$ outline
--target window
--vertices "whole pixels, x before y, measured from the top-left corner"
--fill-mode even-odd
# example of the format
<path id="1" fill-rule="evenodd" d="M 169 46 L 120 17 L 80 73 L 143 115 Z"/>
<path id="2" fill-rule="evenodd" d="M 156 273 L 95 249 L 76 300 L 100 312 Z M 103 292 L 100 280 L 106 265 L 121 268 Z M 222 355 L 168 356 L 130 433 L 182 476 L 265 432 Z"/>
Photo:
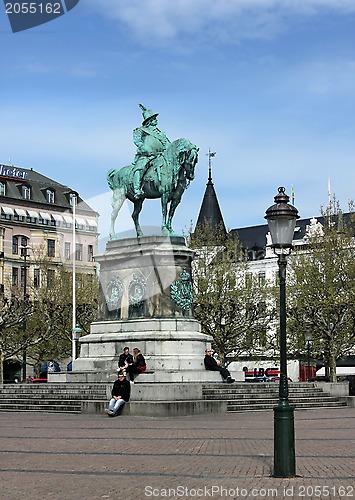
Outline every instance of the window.
<path id="1" fill-rule="evenodd" d="M 47 189 L 46 192 L 46 199 L 48 203 L 54 204 L 55 200 L 55 195 L 53 190 L 49 189 Z"/>
<path id="2" fill-rule="evenodd" d="M 12 286 L 18 286 L 18 269 L 17 267 L 13 267 L 12 270 Z"/>
<path id="3" fill-rule="evenodd" d="M 40 287 L 40 270 L 39 268 L 35 268 L 34 271 L 34 276 L 33 283 L 36 288 Z"/>
<path id="4" fill-rule="evenodd" d="M 81 244 L 76 244 L 75 251 L 75 260 L 82 261 L 83 253 L 83 245 Z"/>
<path id="5" fill-rule="evenodd" d="M 5 196 L 6 192 L 5 187 L 5 183 L 1 182 L 0 183 L 0 196 Z"/>
<path id="6" fill-rule="evenodd" d="M 266 277 L 265 272 L 261 271 L 260 271 L 258 275 L 258 281 L 259 285 L 264 285 L 266 280 Z"/>
<path id="7" fill-rule="evenodd" d="M 88 245 L 88 261 L 91 262 L 93 261 L 93 245 Z"/>
<path id="8" fill-rule="evenodd" d="M 21 239 L 21 247 L 27 247 L 28 243 L 28 238 L 24 236 L 22 236 Z"/>
<path id="9" fill-rule="evenodd" d="M 19 222 L 25 221 L 26 216 L 26 212 L 23 209 L 15 208 L 14 213 L 14 221 L 21 221 Z"/>
<path id="10" fill-rule="evenodd" d="M 55 240 L 51 239 L 48 239 L 47 242 L 47 256 L 51 257 L 55 257 Z"/>
<path id="11" fill-rule="evenodd" d="M 40 212 L 39 215 L 39 223 L 44 225 L 48 225 L 50 224 L 51 216 L 46 212 Z"/>
<path id="12" fill-rule="evenodd" d="M 64 258 L 69 260 L 71 258 L 70 247 L 71 247 L 70 242 L 65 242 L 64 253 Z"/>
<path id="13" fill-rule="evenodd" d="M 51 214 L 51 224 L 52 226 L 59 227 L 63 220 L 62 216 L 58 214 Z"/>
<path id="14" fill-rule="evenodd" d="M 18 242 L 18 238 L 17 236 L 13 236 L 12 241 L 12 254 L 17 255 L 18 253 L 18 249 L 19 245 Z"/>
<path id="15" fill-rule="evenodd" d="M 9 207 L 1 207 L 1 219 L 10 220 L 11 220 L 11 216 L 15 215 L 14 214 L 13 209 Z"/>
<path id="16" fill-rule="evenodd" d="M 55 271 L 53 270 L 48 270 L 47 275 L 47 286 L 48 288 L 52 288 L 54 284 L 55 278 Z"/>
<path id="17" fill-rule="evenodd" d="M 29 199 L 31 198 L 31 194 L 30 187 L 25 185 L 23 185 L 21 189 L 22 197 L 24 199 L 30 200 Z"/>
<path id="18" fill-rule="evenodd" d="M 72 226 L 73 218 L 71 216 L 67 215 L 63 215 L 63 227 L 67 228 L 71 228 Z"/>

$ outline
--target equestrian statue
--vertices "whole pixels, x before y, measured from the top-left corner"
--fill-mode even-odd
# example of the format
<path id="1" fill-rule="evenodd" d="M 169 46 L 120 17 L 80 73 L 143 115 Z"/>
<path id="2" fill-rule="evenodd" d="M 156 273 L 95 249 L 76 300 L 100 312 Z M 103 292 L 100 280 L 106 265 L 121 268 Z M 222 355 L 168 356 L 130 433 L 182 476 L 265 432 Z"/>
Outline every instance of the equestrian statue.
<path id="1" fill-rule="evenodd" d="M 194 177 L 195 169 L 198 159 L 198 148 L 187 139 L 178 139 L 172 142 L 167 138 L 166 134 L 157 127 L 157 114 L 140 104 L 143 116 L 142 126 L 137 128 L 133 132 L 134 142 L 138 149 L 132 164 L 117 170 L 112 168 L 107 175 L 108 186 L 113 190 L 112 203 L 111 225 L 109 236 L 111 240 L 115 239 L 115 221 L 126 198 L 134 204 L 132 216 L 136 229 L 137 237 L 143 236 L 139 221 L 139 216 L 145 199 L 161 199 L 162 215 L 162 233 L 168 235 L 173 235 L 172 221 L 175 211 L 181 200 L 182 195 Z"/>

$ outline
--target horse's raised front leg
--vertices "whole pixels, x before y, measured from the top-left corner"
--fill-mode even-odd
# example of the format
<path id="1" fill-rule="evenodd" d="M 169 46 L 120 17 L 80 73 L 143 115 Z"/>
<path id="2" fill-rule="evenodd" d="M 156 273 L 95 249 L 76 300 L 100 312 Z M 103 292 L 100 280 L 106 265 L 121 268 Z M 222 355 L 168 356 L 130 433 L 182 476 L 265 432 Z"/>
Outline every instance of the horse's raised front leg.
<path id="1" fill-rule="evenodd" d="M 119 212 L 125 200 L 125 194 L 123 189 L 117 189 L 113 191 L 112 200 L 111 224 L 110 226 L 109 239 L 114 241 L 115 237 L 115 222 L 117 218 Z"/>
<path id="2" fill-rule="evenodd" d="M 134 201 L 134 210 L 132 214 L 132 218 L 134 222 L 136 230 L 137 237 L 139 237 L 143 236 L 143 233 L 140 226 L 139 221 L 139 215 L 141 211 L 144 199 L 140 197 L 140 199 Z"/>

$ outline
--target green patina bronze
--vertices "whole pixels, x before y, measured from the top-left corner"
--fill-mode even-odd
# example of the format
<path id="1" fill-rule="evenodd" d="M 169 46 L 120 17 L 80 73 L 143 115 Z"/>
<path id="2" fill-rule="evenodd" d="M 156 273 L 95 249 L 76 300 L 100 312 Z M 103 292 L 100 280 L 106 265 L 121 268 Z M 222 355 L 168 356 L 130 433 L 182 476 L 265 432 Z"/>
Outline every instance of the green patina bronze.
<path id="1" fill-rule="evenodd" d="M 124 167 L 119 170 L 113 169 L 108 172 L 107 177 L 109 187 L 113 190 L 111 224 L 109 236 L 111 240 L 115 239 L 115 221 L 126 198 L 134 204 L 134 209 L 132 215 L 138 237 L 143 235 L 139 222 L 139 217 L 144 199 L 161 199 L 162 213 L 162 234 L 173 235 L 172 221 L 176 208 L 179 204 L 183 193 L 194 176 L 195 167 L 198 160 L 198 148 L 188 140 L 180 139 L 170 142 L 165 133 L 157 128 L 157 115 L 140 104 L 143 114 L 142 126 L 134 130 L 134 141 L 137 147 L 137 152 L 131 165 Z"/>
<path id="2" fill-rule="evenodd" d="M 180 274 L 180 279 L 173 282 L 170 287 L 170 292 L 171 298 L 182 310 L 183 314 L 187 314 L 191 308 L 193 303 L 193 292 L 191 278 L 190 274 L 184 269 Z"/>

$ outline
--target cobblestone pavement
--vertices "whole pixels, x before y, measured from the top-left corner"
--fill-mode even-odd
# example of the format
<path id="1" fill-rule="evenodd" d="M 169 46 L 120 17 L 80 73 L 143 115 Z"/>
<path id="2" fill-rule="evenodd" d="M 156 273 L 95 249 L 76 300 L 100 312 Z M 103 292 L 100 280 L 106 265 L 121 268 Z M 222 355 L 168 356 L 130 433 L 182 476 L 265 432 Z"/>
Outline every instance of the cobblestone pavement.
<path id="1" fill-rule="evenodd" d="M 173 418 L 130 417 L 126 416 L 111 418 L 104 415 L 84 415 L 28 413 L 0 413 L 0 499 L 24 499 L 126 499 L 142 500 L 152 498 L 186 499 L 197 498 L 229 499 L 248 498 L 355 499 L 355 408 L 295 411 L 297 477 L 288 479 L 273 478 L 273 411 Z"/>

